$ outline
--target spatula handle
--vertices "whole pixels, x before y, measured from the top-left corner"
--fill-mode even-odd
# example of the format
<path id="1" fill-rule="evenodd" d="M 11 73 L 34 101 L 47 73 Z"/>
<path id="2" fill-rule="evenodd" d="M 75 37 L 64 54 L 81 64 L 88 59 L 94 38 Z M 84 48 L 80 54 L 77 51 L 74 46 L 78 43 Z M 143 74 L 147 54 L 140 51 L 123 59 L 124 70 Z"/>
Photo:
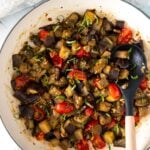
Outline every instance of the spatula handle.
<path id="1" fill-rule="evenodd" d="M 125 126 L 126 140 L 126 150 L 136 150 L 136 144 L 135 129 L 135 121 L 133 116 L 126 116 L 125 119 Z"/>

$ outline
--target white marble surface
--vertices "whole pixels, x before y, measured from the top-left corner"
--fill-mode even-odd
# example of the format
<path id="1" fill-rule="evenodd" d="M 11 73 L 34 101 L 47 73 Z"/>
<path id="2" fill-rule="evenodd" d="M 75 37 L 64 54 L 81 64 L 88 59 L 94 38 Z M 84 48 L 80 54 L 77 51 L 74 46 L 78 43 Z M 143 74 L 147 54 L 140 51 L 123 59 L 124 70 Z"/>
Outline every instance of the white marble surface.
<path id="1" fill-rule="evenodd" d="M 18 13 L 14 14 L 11 16 L 5 17 L 7 18 L 0 19 L 0 50 L 2 45 L 2 44 L 4 41 L 6 37 L 12 28 L 20 18 L 30 10 L 34 7 L 32 6 L 33 7 L 27 8 L 23 10 Z M 0 149 L 3 150 L 3 149 L 8 150 L 20 150 L 20 149 L 16 144 L 11 138 L 9 134 L 8 134 L 1 121 L 0 119 Z M 125 0 L 134 4 L 139 8 L 143 10 L 145 12 L 150 16 L 150 0 Z"/>

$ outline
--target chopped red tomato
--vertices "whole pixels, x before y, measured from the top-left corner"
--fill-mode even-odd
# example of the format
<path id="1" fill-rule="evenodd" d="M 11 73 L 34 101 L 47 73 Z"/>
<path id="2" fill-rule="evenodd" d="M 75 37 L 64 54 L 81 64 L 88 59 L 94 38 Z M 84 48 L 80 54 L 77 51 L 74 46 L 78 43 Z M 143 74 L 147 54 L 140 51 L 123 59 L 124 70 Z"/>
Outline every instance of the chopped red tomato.
<path id="1" fill-rule="evenodd" d="M 113 118 L 112 120 L 109 124 L 105 125 L 105 128 L 109 129 L 113 128 L 116 124 L 116 122 Z"/>
<path id="2" fill-rule="evenodd" d="M 44 132 L 41 131 L 36 134 L 36 139 L 39 140 L 43 140 L 45 135 Z"/>
<path id="3" fill-rule="evenodd" d="M 140 85 L 141 90 L 145 90 L 148 86 L 148 79 L 145 77 L 144 77 L 141 82 Z"/>
<path id="4" fill-rule="evenodd" d="M 93 139 L 91 141 L 94 147 L 101 149 L 105 147 L 106 145 L 106 144 L 102 138 L 98 135 L 94 135 Z"/>
<path id="5" fill-rule="evenodd" d="M 74 106 L 74 105 L 68 103 L 64 101 L 65 102 L 57 103 L 55 107 L 56 112 L 60 113 L 61 114 L 66 114 L 71 112 L 75 109 Z"/>
<path id="6" fill-rule="evenodd" d="M 122 120 L 121 118 L 120 124 L 123 128 L 125 125 L 125 118 L 123 118 Z"/>
<path id="7" fill-rule="evenodd" d="M 91 55 L 82 48 L 84 47 L 82 47 L 77 51 L 76 55 L 78 58 L 89 57 Z"/>
<path id="8" fill-rule="evenodd" d="M 15 81 L 16 85 L 16 88 L 19 89 L 25 86 L 31 79 L 29 76 L 25 75 L 21 75 L 17 77 L 16 77 Z"/>
<path id="9" fill-rule="evenodd" d="M 63 60 L 60 56 L 59 58 L 59 54 L 55 51 L 51 51 L 50 54 L 50 58 L 51 58 L 54 65 L 59 68 L 62 68 L 63 64 Z"/>
<path id="10" fill-rule="evenodd" d="M 86 74 L 82 71 L 74 69 L 68 73 L 68 77 L 70 78 L 74 78 L 80 80 L 86 80 L 87 78 Z"/>
<path id="11" fill-rule="evenodd" d="M 32 107 L 34 108 L 34 120 L 38 121 L 42 121 L 43 120 L 45 116 L 45 112 L 43 111 L 44 110 L 36 106 Z"/>
<path id="12" fill-rule="evenodd" d="M 78 144 L 77 145 L 77 150 L 89 150 L 89 148 L 88 141 L 84 139 L 85 140 L 80 140 Z"/>
<path id="13" fill-rule="evenodd" d="M 118 37 L 118 44 L 125 44 L 129 43 L 129 42 L 132 38 L 132 33 L 131 29 L 127 28 L 123 28 Z"/>
<path id="14" fill-rule="evenodd" d="M 85 115 L 88 116 L 92 116 L 94 112 L 92 108 L 88 107 L 85 109 Z"/>
<path id="15" fill-rule="evenodd" d="M 42 41 L 46 39 L 46 38 L 49 34 L 49 32 L 43 29 L 39 31 L 41 32 L 38 33 L 38 35 L 40 39 L 41 41 L 42 39 Z"/>
<path id="16" fill-rule="evenodd" d="M 85 127 L 85 131 L 89 131 L 93 129 L 91 128 L 95 128 L 93 127 L 98 124 L 98 121 L 96 120 L 92 120 L 88 122 Z"/>
<path id="17" fill-rule="evenodd" d="M 120 89 L 118 87 L 115 83 L 110 83 L 108 87 L 109 96 L 110 96 L 116 100 L 120 99 L 122 95 Z"/>
<path id="18" fill-rule="evenodd" d="M 93 85 L 94 87 L 98 87 L 98 83 L 100 80 L 101 79 L 97 78 L 93 80 Z"/>

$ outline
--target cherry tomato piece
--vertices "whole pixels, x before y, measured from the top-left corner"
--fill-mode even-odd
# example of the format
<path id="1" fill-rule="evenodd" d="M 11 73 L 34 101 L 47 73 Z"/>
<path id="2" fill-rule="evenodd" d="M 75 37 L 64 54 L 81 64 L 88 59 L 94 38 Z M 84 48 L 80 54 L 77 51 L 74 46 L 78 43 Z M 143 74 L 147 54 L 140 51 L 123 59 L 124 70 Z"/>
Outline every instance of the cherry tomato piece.
<path id="1" fill-rule="evenodd" d="M 54 65 L 55 66 L 59 68 L 62 68 L 63 64 L 63 59 L 60 57 L 59 56 L 57 53 L 58 52 L 52 51 L 50 52 L 50 56 Z"/>
<path id="2" fill-rule="evenodd" d="M 39 31 L 41 32 L 38 33 L 38 35 L 41 41 L 44 41 L 49 34 L 49 32 L 43 29 Z"/>
<path id="3" fill-rule="evenodd" d="M 115 83 L 110 83 L 108 87 L 109 96 L 110 96 L 116 100 L 120 99 L 122 95 L 120 89 L 118 87 Z"/>
<path id="4" fill-rule="evenodd" d="M 145 90 L 148 86 L 148 79 L 145 77 L 144 77 L 141 82 L 140 85 L 141 90 Z"/>
<path id="5" fill-rule="evenodd" d="M 61 114 L 66 114 L 71 112 L 75 109 L 74 106 L 74 105 L 68 103 L 64 101 L 65 102 L 57 103 L 55 107 L 56 112 L 60 113 Z"/>
<path id="6" fill-rule="evenodd" d="M 118 37 L 118 44 L 125 44 L 129 43 L 129 42 L 132 38 L 132 33 L 131 29 L 127 28 L 123 28 L 120 33 Z"/>
<path id="7" fill-rule="evenodd" d="M 106 145 L 106 144 L 102 138 L 98 135 L 95 135 L 91 141 L 94 147 L 101 149 L 105 147 Z"/>
<path id="8" fill-rule="evenodd" d="M 94 112 L 92 108 L 88 107 L 85 109 L 85 115 L 88 116 L 92 116 Z"/>
<path id="9" fill-rule="evenodd" d="M 17 77 L 16 77 L 15 81 L 16 85 L 16 88 L 19 89 L 25 86 L 31 79 L 31 78 L 26 75 L 21 75 Z"/>
<path id="10" fill-rule="evenodd" d="M 70 78 L 74 78 L 80 80 L 86 80 L 87 78 L 86 74 L 82 71 L 74 69 L 68 73 L 68 77 Z"/>
<path id="11" fill-rule="evenodd" d="M 77 150 L 89 150 L 89 148 L 88 141 L 84 139 L 85 140 L 80 140 L 78 144 L 77 145 Z"/>
<path id="12" fill-rule="evenodd" d="M 101 79 L 97 78 L 93 80 L 93 85 L 94 87 L 98 87 L 98 83 L 100 80 Z"/>
<path id="13" fill-rule="evenodd" d="M 88 122 L 85 127 L 85 131 L 89 131 L 93 129 L 91 128 L 95 128 L 93 127 L 98 124 L 98 121 L 96 120 L 92 120 Z"/>
<path id="14" fill-rule="evenodd" d="M 44 132 L 41 131 L 36 134 L 36 139 L 39 140 L 43 140 L 45 135 Z"/>
<path id="15" fill-rule="evenodd" d="M 91 55 L 83 49 L 83 46 L 81 49 L 77 51 L 76 55 L 78 58 L 89 57 Z"/>

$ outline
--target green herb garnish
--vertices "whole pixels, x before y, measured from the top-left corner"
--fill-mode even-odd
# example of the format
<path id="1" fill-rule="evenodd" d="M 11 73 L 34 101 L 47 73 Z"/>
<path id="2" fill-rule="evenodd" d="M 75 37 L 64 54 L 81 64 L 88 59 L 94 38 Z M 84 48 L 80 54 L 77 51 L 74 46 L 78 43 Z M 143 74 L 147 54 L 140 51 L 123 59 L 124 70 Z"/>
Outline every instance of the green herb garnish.
<path id="1" fill-rule="evenodd" d="M 136 80 L 138 79 L 138 75 L 132 76 L 131 74 L 131 79 Z"/>
<path id="2" fill-rule="evenodd" d="M 85 99 L 84 103 L 91 108 L 93 108 L 93 106 L 86 100 Z"/>
<path id="3" fill-rule="evenodd" d="M 67 98 L 63 95 L 59 95 L 55 97 L 56 100 L 59 99 L 65 100 Z"/>
<path id="4" fill-rule="evenodd" d="M 131 47 L 128 51 L 129 56 L 130 55 L 133 49 Z"/>

